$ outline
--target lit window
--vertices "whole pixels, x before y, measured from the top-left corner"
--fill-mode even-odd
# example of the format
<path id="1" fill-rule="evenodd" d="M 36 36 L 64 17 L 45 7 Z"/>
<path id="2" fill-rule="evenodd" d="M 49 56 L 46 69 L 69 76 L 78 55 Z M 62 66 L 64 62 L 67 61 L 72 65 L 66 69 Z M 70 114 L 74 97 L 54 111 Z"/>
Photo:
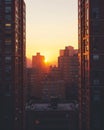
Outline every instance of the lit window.
<path id="1" fill-rule="evenodd" d="M 11 24 L 7 23 L 9 24 L 5 24 L 6 27 L 11 27 Z"/>

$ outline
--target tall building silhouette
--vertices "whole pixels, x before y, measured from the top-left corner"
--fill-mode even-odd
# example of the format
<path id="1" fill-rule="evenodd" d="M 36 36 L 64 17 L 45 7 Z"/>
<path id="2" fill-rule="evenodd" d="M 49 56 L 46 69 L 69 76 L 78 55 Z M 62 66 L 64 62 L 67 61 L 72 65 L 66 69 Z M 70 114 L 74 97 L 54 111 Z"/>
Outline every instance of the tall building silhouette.
<path id="1" fill-rule="evenodd" d="M 41 53 L 38 53 L 34 56 L 32 56 L 32 68 L 36 69 L 40 71 L 44 71 L 45 67 L 45 63 L 44 60 L 45 62 L 45 57 L 41 55 L 39 54 Z"/>
<path id="2" fill-rule="evenodd" d="M 61 73 L 61 76 L 64 81 L 65 81 L 66 97 L 67 99 L 74 100 L 78 100 L 78 87 L 79 79 L 78 81 L 79 73 L 79 65 L 78 54 L 78 50 L 74 49 L 74 47 L 70 46 L 66 46 L 64 50 L 60 50 L 60 56 L 58 58 L 58 66 Z"/>
<path id="3" fill-rule="evenodd" d="M 0 0 L 0 130 L 23 130 L 24 126 L 24 88 L 25 80 L 24 76 L 25 62 L 25 40 L 26 42 L 25 35 L 26 32 L 25 27 L 25 5 L 24 0 Z"/>
<path id="4" fill-rule="evenodd" d="M 78 64 L 79 66 L 78 62 L 78 58 L 77 53 L 78 55 L 78 50 L 74 49 L 72 46 L 68 46 L 67 48 L 66 46 L 64 50 L 60 50 L 60 56 L 58 58 L 58 66 L 62 73 L 63 79 L 68 82 L 72 82 L 74 79 L 74 83 L 77 78 L 78 80 Z"/>
<path id="5" fill-rule="evenodd" d="M 80 85 L 79 90 L 80 96 L 79 94 L 80 108 L 80 115 L 79 113 L 80 121 L 80 130 L 100 130 L 104 129 L 104 75 L 103 77 L 104 73 L 104 0 L 78 0 L 78 32 L 79 38 L 78 36 L 79 46 L 79 54 L 81 69 L 80 73 L 81 77 L 80 81 L 81 85 Z"/>

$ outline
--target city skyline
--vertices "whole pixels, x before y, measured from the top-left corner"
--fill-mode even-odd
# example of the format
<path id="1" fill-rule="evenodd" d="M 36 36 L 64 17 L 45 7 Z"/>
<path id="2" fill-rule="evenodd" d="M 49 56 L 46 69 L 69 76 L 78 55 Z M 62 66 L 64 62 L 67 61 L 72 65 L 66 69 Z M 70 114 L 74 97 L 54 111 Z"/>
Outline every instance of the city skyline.
<path id="1" fill-rule="evenodd" d="M 77 23 L 77 0 L 65 0 L 67 1 L 61 0 L 55 0 L 51 1 L 47 0 L 41 0 L 35 1 L 37 0 L 31 1 L 25 0 L 26 2 L 27 12 L 26 10 L 27 16 L 27 43 L 26 50 L 27 58 L 31 59 L 33 55 L 39 52 L 46 57 L 47 61 L 52 63 L 56 63 L 60 48 L 63 48 L 70 45 L 74 47 L 74 48 L 78 48 Z"/>
<path id="2" fill-rule="evenodd" d="M 49 130 L 103 130 L 104 128 L 104 83 L 104 42 L 104 6 L 103 8 L 104 0 L 37 0 L 0 0 L 0 71 L 0 105 L 1 103 L 0 112 L 0 130 Z"/>

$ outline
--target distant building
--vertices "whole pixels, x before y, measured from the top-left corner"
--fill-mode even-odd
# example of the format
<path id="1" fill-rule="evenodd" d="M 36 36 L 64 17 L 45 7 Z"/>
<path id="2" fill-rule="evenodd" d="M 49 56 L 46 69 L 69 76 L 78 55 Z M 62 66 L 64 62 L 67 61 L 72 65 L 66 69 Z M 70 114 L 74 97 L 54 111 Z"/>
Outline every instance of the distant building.
<path id="1" fill-rule="evenodd" d="M 45 79 L 47 80 L 43 80 L 42 83 L 42 99 L 48 101 L 52 98 L 50 97 L 58 97 L 56 98 L 63 100 L 61 99 L 65 99 L 65 85 L 64 80 L 57 80 Z"/>
<path id="2" fill-rule="evenodd" d="M 50 77 L 51 81 L 53 79 L 54 80 L 58 80 L 63 79 L 61 77 L 61 73 L 59 68 L 55 66 L 50 66 L 48 76 L 49 79 Z"/>
<path id="3" fill-rule="evenodd" d="M 41 129 L 48 130 L 77 130 L 78 126 L 78 114 L 76 110 L 76 106 L 72 103 L 61 103 L 55 104 L 57 103 L 52 104 L 48 103 L 34 103 L 36 104 L 27 105 L 26 108 L 26 121 L 27 119 L 26 126 L 26 130 L 43 130 Z"/>
<path id="4" fill-rule="evenodd" d="M 29 91 L 30 89 L 29 93 L 29 97 L 36 99 L 41 99 L 42 95 L 42 87 L 41 83 L 44 77 L 48 70 L 48 68 L 45 63 L 45 57 L 41 55 L 39 54 L 41 53 L 38 53 L 34 56 L 32 56 L 32 68 L 28 69 L 27 70 L 28 74 L 27 72 L 27 80 L 28 83 L 26 84 L 30 83 L 30 86 L 28 86 Z M 29 76 L 30 74 L 30 77 L 28 77 Z M 30 78 L 30 82 L 29 80 Z"/>
<path id="5" fill-rule="evenodd" d="M 27 99 L 41 99 L 42 95 L 42 88 L 41 83 L 43 78 L 45 74 L 43 73 L 41 73 L 37 70 L 33 68 L 27 68 L 27 77 L 26 75 L 27 78 L 26 83 L 27 89 L 26 94 L 27 92 Z"/>
<path id="6" fill-rule="evenodd" d="M 34 86 L 34 76 L 35 70 L 31 68 L 26 68 L 26 100 L 29 100 L 32 96 L 31 91 L 32 93 L 32 89 Z"/>
<path id="7" fill-rule="evenodd" d="M 25 14 L 26 16 L 25 8 L 25 4 L 24 0 L 0 0 L 0 130 L 23 130 L 24 128 L 24 102 L 25 76 L 26 58 L 25 60 L 26 32 L 26 23 Z"/>
<path id="8" fill-rule="evenodd" d="M 50 66 L 49 72 L 46 74 L 45 74 L 41 84 L 42 86 L 42 99 L 49 101 L 51 97 L 56 97 L 60 99 L 65 99 L 65 85 L 64 80 L 61 79 L 61 75 L 59 74 L 61 74 L 59 68 L 55 66 Z"/>
<path id="9" fill-rule="evenodd" d="M 60 56 L 58 58 L 58 67 L 60 70 L 63 78 L 66 82 L 70 82 L 75 81 L 75 80 L 78 76 L 79 63 L 78 56 L 78 51 L 74 50 L 74 48 L 72 47 L 66 47 L 65 50 L 60 50 Z"/>
<path id="10" fill-rule="evenodd" d="M 46 67 L 45 69 L 45 57 L 41 55 L 39 54 L 41 53 L 37 53 L 37 55 L 33 56 L 32 57 L 32 68 L 33 68 L 39 71 L 45 71 Z"/>
<path id="11" fill-rule="evenodd" d="M 72 47 L 70 46 L 67 47 L 66 46 L 64 50 L 60 50 L 60 56 L 58 58 L 58 68 L 59 68 L 61 72 L 61 76 L 64 81 L 65 81 L 66 85 L 65 84 L 66 90 L 66 96 L 71 99 L 72 96 L 72 100 L 74 97 L 75 99 L 78 98 L 78 89 L 79 73 L 79 63 L 78 54 L 78 50 L 76 50 Z"/>
<path id="12" fill-rule="evenodd" d="M 73 56 L 74 53 L 75 55 L 75 51 L 74 47 L 70 46 L 69 46 L 65 47 L 65 49 L 61 50 L 60 51 L 60 56 L 64 56 L 65 54 L 65 53 L 69 56 Z"/>
<path id="13" fill-rule="evenodd" d="M 80 126 L 80 130 L 103 130 L 104 128 L 104 0 L 78 0 L 78 34 L 79 48 L 80 68 L 80 80 L 79 93 L 80 109 L 79 114 Z"/>

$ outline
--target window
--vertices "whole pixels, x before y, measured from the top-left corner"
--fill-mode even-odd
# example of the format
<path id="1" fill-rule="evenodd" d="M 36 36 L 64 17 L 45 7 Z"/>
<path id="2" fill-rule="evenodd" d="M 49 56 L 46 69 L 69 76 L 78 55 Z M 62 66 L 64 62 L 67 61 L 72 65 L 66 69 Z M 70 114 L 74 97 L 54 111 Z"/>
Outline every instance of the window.
<path id="1" fill-rule="evenodd" d="M 5 38 L 10 38 L 11 36 L 11 34 L 10 33 L 6 33 L 5 36 Z"/>
<path id="2" fill-rule="evenodd" d="M 11 70 L 11 66 L 10 65 L 6 65 L 5 67 L 5 71 L 8 72 L 12 71 Z"/>
<path id="3" fill-rule="evenodd" d="M 94 80 L 93 81 L 94 86 L 95 85 L 99 85 L 99 81 L 100 80 L 96 79 Z"/>
<path id="4" fill-rule="evenodd" d="M 98 54 L 94 54 L 93 56 L 93 60 L 99 60 L 99 55 Z"/>
<path id="5" fill-rule="evenodd" d="M 6 23 L 5 26 L 6 27 L 11 27 L 11 24 L 10 23 Z"/>
<path id="6" fill-rule="evenodd" d="M 11 7 L 5 7 L 5 13 L 11 13 Z"/>
<path id="7" fill-rule="evenodd" d="M 6 23 L 5 26 L 6 31 L 7 29 L 10 30 L 11 28 L 11 23 Z"/>
<path id="8" fill-rule="evenodd" d="M 13 0 L 5 0 L 5 4 L 11 4 L 11 1 Z"/>
<path id="9" fill-rule="evenodd" d="M 9 38 L 5 40 L 5 45 L 11 45 L 11 38 L 10 40 Z"/>
<path id="10" fill-rule="evenodd" d="M 6 56 L 5 58 L 5 62 L 8 63 L 12 62 L 11 61 L 11 56 Z"/>
<path id="11" fill-rule="evenodd" d="M 99 9 L 98 8 L 94 8 L 92 11 L 93 15 L 93 18 L 97 19 L 98 17 L 99 19 Z"/>
<path id="12" fill-rule="evenodd" d="M 10 54 L 12 51 L 11 46 L 5 46 L 5 52 L 6 54 Z"/>
<path id="13" fill-rule="evenodd" d="M 11 15 L 7 14 L 9 15 L 5 15 L 5 20 L 7 21 L 11 21 Z"/>
<path id="14" fill-rule="evenodd" d="M 6 56 L 5 59 L 7 60 L 11 60 L 11 56 Z"/>
<path id="15" fill-rule="evenodd" d="M 11 34 L 11 30 L 7 30 L 9 29 L 5 30 L 6 35 L 7 34 Z"/>

